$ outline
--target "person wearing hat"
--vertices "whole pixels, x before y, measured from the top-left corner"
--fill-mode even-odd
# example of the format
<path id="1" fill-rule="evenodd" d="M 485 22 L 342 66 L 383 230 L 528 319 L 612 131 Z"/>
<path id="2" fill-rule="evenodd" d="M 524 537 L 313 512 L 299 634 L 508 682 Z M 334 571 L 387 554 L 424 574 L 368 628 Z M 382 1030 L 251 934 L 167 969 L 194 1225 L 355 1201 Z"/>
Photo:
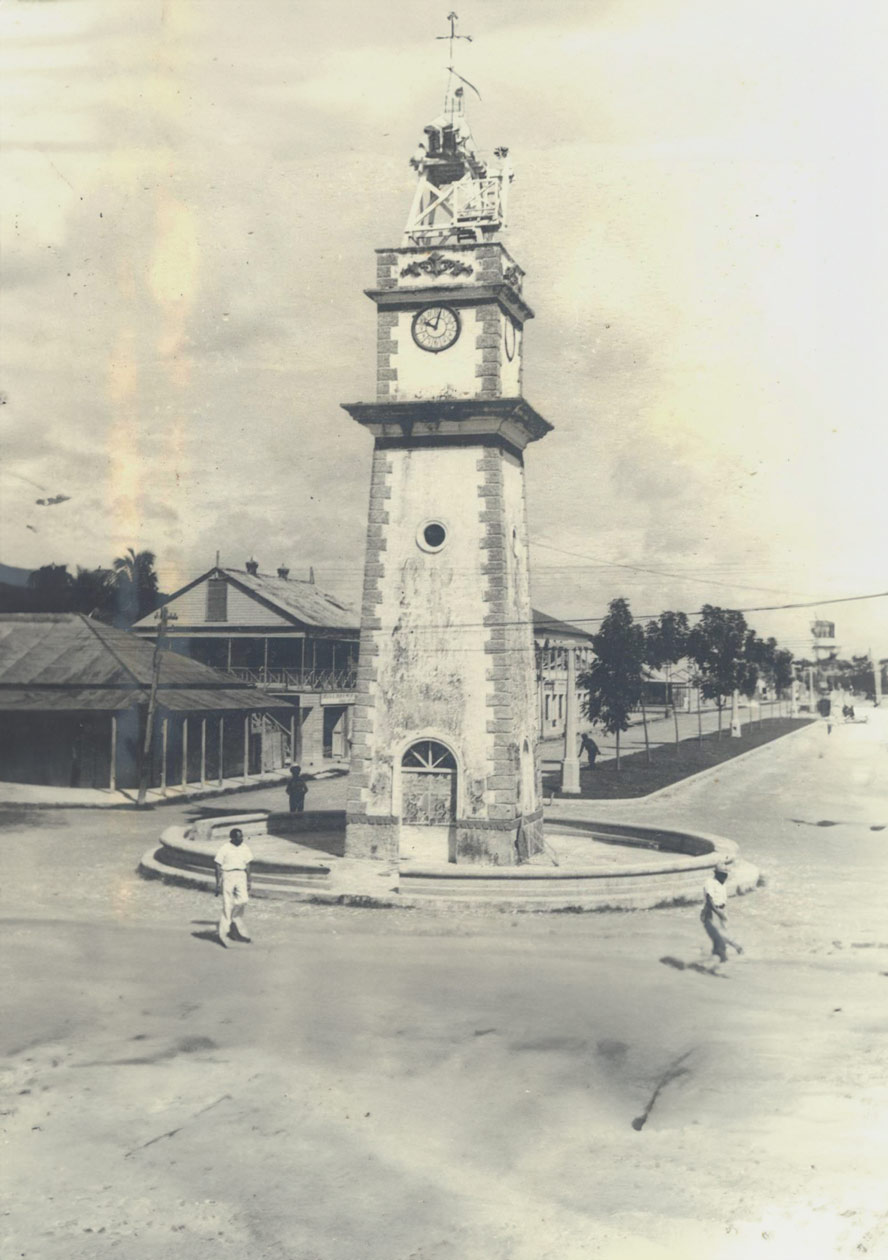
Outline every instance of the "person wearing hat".
<path id="1" fill-rule="evenodd" d="M 250 891 L 250 864 L 253 859 L 253 854 L 245 842 L 242 830 L 236 827 L 230 830 L 228 839 L 215 854 L 216 895 L 222 897 L 222 911 L 218 926 L 219 939 L 223 947 L 228 947 L 229 934 L 233 925 L 236 929 L 236 938 L 247 942 L 252 941 L 244 923 L 244 913 Z"/>
<path id="2" fill-rule="evenodd" d="M 743 953 L 742 947 L 727 935 L 725 930 L 727 925 L 726 907 L 727 897 L 725 886 L 728 876 L 728 866 L 724 861 L 720 861 L 715 865 L 713 877 L 707 880 L 704 885 L 704 904 L 700 918 L 712 944 L 712 953 L 717 955 L 721 963 L 727 962 L 726 946 L 730 945 L 739 955 Z"/>

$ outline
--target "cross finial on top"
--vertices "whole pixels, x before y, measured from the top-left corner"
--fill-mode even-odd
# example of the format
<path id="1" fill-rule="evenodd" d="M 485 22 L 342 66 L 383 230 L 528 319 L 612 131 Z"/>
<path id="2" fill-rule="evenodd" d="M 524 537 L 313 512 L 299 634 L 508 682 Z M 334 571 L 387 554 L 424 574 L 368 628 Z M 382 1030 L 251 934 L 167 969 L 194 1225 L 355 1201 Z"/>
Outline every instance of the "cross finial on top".
<path id="1" fill-rule="evenodd" d="M 472 42 L 472 36 L 458 34 L 456 28 L 458 20 L 458 16 L 455 11 L 451 11 L 447 16 L 450 26 L 450 31 L 448 35 L 440 36 L 436 37 L 437 40 L 449 40 L 449 68 L 453 70 L 454 48 L 454 41 L 460 39 Z"/>

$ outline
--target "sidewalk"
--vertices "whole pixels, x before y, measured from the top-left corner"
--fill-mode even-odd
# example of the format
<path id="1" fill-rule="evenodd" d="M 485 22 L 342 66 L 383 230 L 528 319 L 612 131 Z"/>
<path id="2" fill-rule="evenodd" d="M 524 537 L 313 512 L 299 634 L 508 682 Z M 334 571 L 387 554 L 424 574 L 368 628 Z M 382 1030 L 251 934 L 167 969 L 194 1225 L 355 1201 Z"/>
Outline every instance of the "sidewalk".
<path id="1" fill-rule="evenodd" d="M 112 791 L 108 789 L 74 788 L 16 783 L 0 782 L 0 808 L 8 807 L 53 809 L 68 808 L 109 809 L 136 808 L 137 789 Z M 163 792 L 159 789 L 149 789 L 144 808 L 177 804 L 194 800 L 228 795 L 285 784 L 289 779 L 289 769 L 280 769 L 250 776 L 246 781 L 240 776 L 204 784 L 189 784 L 169 787 Z M 331 763 L 314 771 L 304 773 L 307 780 L 333 777 L 347 773 L 347 764 Z"/>

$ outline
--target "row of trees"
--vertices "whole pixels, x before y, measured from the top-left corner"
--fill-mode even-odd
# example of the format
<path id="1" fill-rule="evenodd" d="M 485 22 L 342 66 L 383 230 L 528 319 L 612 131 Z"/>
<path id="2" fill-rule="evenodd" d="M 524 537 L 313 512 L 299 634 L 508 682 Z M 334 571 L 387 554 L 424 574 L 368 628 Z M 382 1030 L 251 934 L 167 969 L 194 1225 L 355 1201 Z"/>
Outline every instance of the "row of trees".
<path id="1" fill-rule="evenodd" d="M 115 559 L 111 568 L 87 569 L 77 565 L 75 574 L 70 573 L 66 564 L 51 564 L 40 567 L 29 576 L 27 589 L 17 597 L 9 588 L 3 593 L 7 611 L 56 612 L 83 612 L 104 622 L 120 626 L 129 626 L 158 607 L 161 599 L 155 567 L 155 554 L 148 550 L 137 552 L 130 548 L 124 555 Z M 17 598 L 22 607 L 12 607 Z"/>
<path id="2" fill-rule="evenodd" d="M 629 726 L 631 714 L 641 708 L 647 742 L 644 684 L 651 668 L 664 670 L 669 691 L 674 666 L 688 658 L 695 667 L 694 683 L 704 698 L 715 702 L 718 712 L 718 736 L 722 730 L 722 711 L 736 691 L 751 698 L 761 678 L 779 695 L 794 680 L 792 653 L 779 647 L 775 638 L 761 639 L 746 621 L 742 613 L 706 604 L 693 628 L 684 613 L 668 611 L 643 626 L 634 621 L 627 599 L 619 598 L 610 602 L 609 611 L 593 641 L 595 660 L 577 681 L 586 694 L 583 707 L 586 716 L 616 738 L 617 769 L 620 764 L 620 736 Z M 676 746 L 679 740 L 677 714 L 673 705 Z"/>

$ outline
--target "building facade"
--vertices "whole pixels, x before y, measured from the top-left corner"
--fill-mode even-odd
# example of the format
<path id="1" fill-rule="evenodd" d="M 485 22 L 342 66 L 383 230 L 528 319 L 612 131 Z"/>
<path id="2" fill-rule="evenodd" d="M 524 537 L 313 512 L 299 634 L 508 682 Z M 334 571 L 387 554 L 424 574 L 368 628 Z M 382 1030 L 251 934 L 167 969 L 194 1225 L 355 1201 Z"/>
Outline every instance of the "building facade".
<path id="1" fill-rule="evenodd" d="M 273 574 L 260 572 L 257 561 L 251 560 L 241 569 L 217 565 L 171 595 L 164 603 L 169 618 L 164 641 L 171 650 L 225 672 L 229 677 L 261 689 L 293 706 L 291 721 L 293 733 L 287 756 L 306 765 L 319 765 L 324 759 L 347 760 L 349 748 L 350 716 L 354 701 L 359 637 L 357 615 L 337 598 L 320 589 L 312 579 L 295 579 L 283 565 Z M 146 639 L 157 638 L 158 614 L 152 614 L 133 625 L 133 632 Z"/>
<path id="2" fill-rule="evenodd" d="M 0 614 L 0 780 L 51 786 L 119 790 L 138 788 L 150 697 L 154 690 L 153 737 L 147 761 L 147 786 L 168 790 L 234 778 L 245 779 L 285 767 L 292 709 L 289 703 L 169 651 L 161 651 L 156 662 L 154 647 L 126 631 L 113 628 L 76 613 Z"/>
<path id="3" fill-rule="evenodd" d="M 564 736 L 567 713 L 568 669 L 568 653 L 573 652 L 575 663 L 574 677 L 578 678 L 590 665 L 594 655 L 589 634 L 578 627 L 535 610 L 533 614 L 537 669 L 539 712 L 539 740 L 556 739 Z M 583 692 L 577 687 L 577 712 L 582 713 L 581 704 Z"/>

